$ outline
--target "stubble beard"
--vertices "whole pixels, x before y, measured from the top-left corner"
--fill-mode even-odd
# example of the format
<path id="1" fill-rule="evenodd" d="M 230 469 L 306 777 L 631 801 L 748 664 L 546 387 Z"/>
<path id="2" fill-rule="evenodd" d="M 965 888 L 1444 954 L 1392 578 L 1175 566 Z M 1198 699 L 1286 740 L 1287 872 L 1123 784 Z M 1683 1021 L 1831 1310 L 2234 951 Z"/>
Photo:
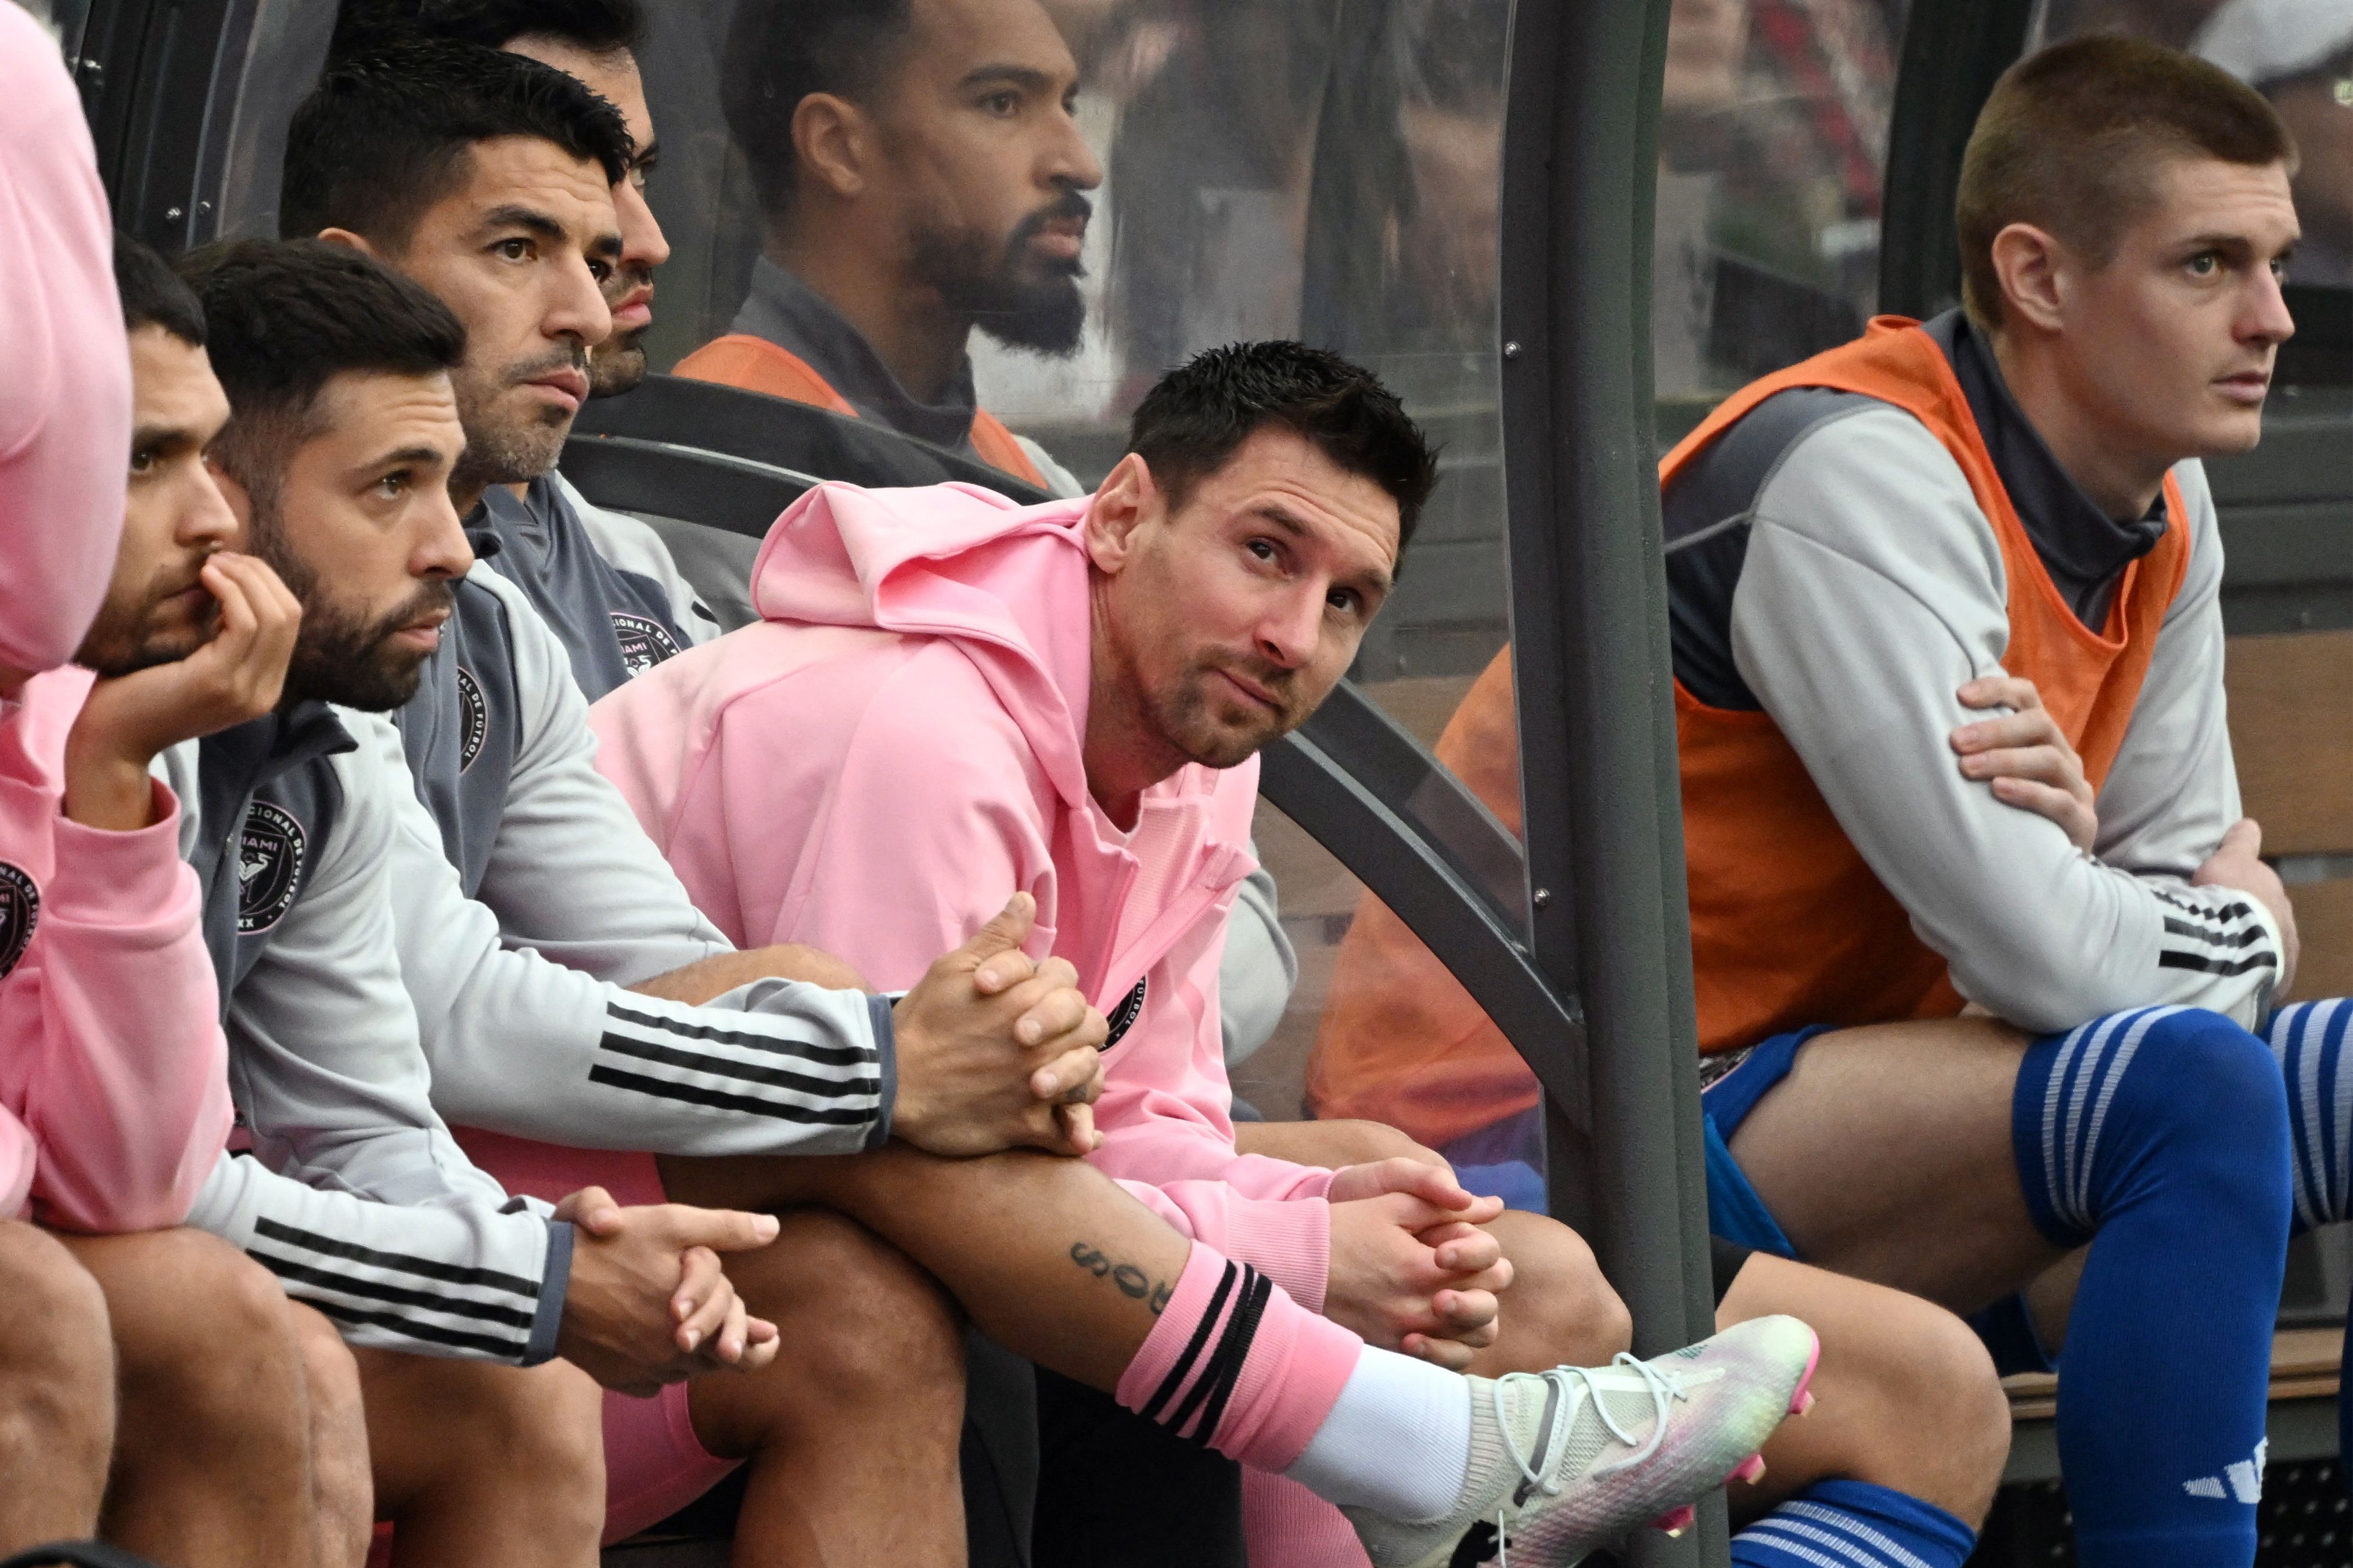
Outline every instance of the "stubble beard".
<path id="1" fill-rule="evenodd" d="M 136 615 L 115 616 L 102 609 L 77 652 L 75 661 L 104 679 L 119 679 L 145 669 L 183 661 L 204 648 L 218 632 L 220 605 L 213 600 L 194 624 L 175 631 L 160 630 L 149 625 L 156 605 L 172 595 L 162 591 L 162 585 L 152 584 Z"/>
<path id="2" fill-rule="evenodd" d="M 302 619 L 283 686 L 282 705 L 305 700 L 332 702 L 366 712 L 388 712 L 402 707 L 417 693 L 428 656 L 393 646 L 393 635 L 435 611 L 450 608 L 455 593 L 448 581 L 425 582 L 394 611 L 373 618 L 328 599 L 319 574 L 290 549 L 275 503 L 254 497 L 253 552 L 274 570 L 302 607 Z"/>
<path id="3" fill-rule="evenodd" d="M 1079 261 L 1053 262 L 1044 277 L 1032 276 L 1027 264 L 1029 243 L 1044 223 L 1064 216 L 1086 217 L 1092 207 L 1077 192 L 1029 216 L 1000 244 L 968 230 L 934 229 L 914 235 L 912 247 L 915 274 L 939 292 L 950 310 L 973 321 L 979 330 L 1006 346 L 1053 358 L 1071 358 L 1082 345 L 1085 324 L 1085 300 L 1077 285 L 1085 269 Z"/>

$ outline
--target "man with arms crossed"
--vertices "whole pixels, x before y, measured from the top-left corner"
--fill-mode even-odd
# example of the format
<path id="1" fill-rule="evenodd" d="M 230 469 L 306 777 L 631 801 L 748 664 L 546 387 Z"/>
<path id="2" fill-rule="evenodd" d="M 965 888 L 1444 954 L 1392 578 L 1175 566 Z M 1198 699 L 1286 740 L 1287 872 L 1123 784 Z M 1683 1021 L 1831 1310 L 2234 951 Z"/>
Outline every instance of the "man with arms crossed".
<path id="1" fill-rule="evenodd" d="M 340 1562 L 317 1555 L 304 1354 L 294 1313 L 259 1268 L 214 1239 L 178 1228 L 229 1127 L 225 1058 L 193 882 L 175 852 L 180 803 L 148 776 L 153 753 L 186 735 L 242 719 L 271 701 L 291 643 L 293 612 L 256 562 L 235 560 L 172 585 L 193 625 L 186 665 L 103 680 L 64 666 L 103 601 L 128 513 L 134 532 L 168 526 L 195 454 L 166 454 L 172 419 L 132 399 L 123 320 L 109 275 L 110 228 L 86 126 L 51 38 L 13 7 L 0 22 L 0 247 L 33 326 L 0 399 L 0 512 L 9 569 L 0 629 L 0 1266 L 11 1310 L 0 1347 L 0 1553 L 91 1535 L 191 1568 Z"/>
<path id="2" fill-rule="evenodd" d="M 1255 750 L 1313 710 L 1345 667 L 1432 479 L 1426 447 L 1394 399 L 1359 369 L 1292 343 L 1220 350 L 1170 375 L 1138 409 L 1132 451 L 1092 500 L 1019 511 L 960 488 L 873 493 L 828 485 L 787 512 L 770 533 L 754 594 L 766 620 L 679 659 L 598 706 L 599 757 L 708 911 L 742 941 L 790 935 L 841 950 L 886 983 L 935 936 L 978 921 L 980 888 L 1004 880 L 1039 891 L 1041 927 L 1112 1016 L 1100 1163 L 1144 1196 L 1190 1195 L 1195 1231 L 1376 1343 L 1473 1371 L 1532 1366 L 1617 1307 L 1567 1231 L 1530 1237 L 1528 1279 L 1517 1286 L 1481 1224 L 1496 1214 L 1411 1159 L 1316 1170 L 1234 1150 L 1215 1034 L 1216 951 L 1255 795 Z M 977 1314 L 1003 1289 L 987 1263 L 941 1252 L 955 1197 L 892 1202 L 921 1168 L 902 1160 L 850 1171 L 772 1163 L 663 1167 L 676 1192 L 841 1205 L 933 1269 Z M 1061 1265 L 1128 1265 L 1188 1306 L 1212 1287 L 1223 1264 L 1206 1247 L 1124 1226 L 1120 1241 L 1081 1229 Z M 1957 1379 L 1955 1505 L 1981 1509 L 2000 1457 L 1976 1447 L 1993 1384 L 1978 1353 L 1978 1382 Z M 1959 1521 L 1888 1491 L 1873 1523 L 1959 1562 L 1970 1535 Z M 1767 1482 L 1787 1487 L 1844 1472 L 1862 1445 L 1792 1447 Z M 1042 1206 L 997 1239 L 1050 1258 L 1057 1216 Z M 1314 1445 L 1289 1474 L 1344 1504 Z M 1419 1363 L 1366 1350 L 1368 1376 L 1420 1375 Z M 1456 1472 L 1423 1470 L 1427 1511 L 1446 1507 Z M 1385 1531 L 1364 1530 L 1375 1562 L 1413 1560 Z M 1067 1356 L 1042 1362 L 1099 1387 L 1103 1351 L 1071 1371 Z M 1171 1323 L 1163 1317 L 1137 1364 L 1151 1367 Z M 727 830 L 730 819 L 774 826 L 760 840 Z M 1515 1305 L 1497 1342 L 1495 1291 Z M 1461 1394 L 1431 1390 L 1437 1414 Z"/>
<path id="3" fill-rule="evenodd" d="M 2278 276 L 2296 240 L 2291 142 L 2263 100 L 2214 68 L 2145 43 L 2102 36 L 2058 46 L 2012 68 L 1981 113 L 1963 165 L 1958 216 L 1968 307 L 1917 328 L 1899 321 L 1737 394 L 1662 465 L 1701 1043 L 1723 1074 L 1708 1091 L 1713 1217 L 1721 1233 L 1971 1311 L 2013 1371 L 2058 1352 L 2061 1449 L 2086 1564 L 2242 1564 L 2253 1557 L 2273 1324 L 2290 1215 L 2289 1117 L 2279 1063 L 2249 1034 L 2294 964 L 2294 916 L 2240 809 L 2224 716 L 2220 539 L 2199 458 L 2253 446 L 2274 351 L 2291 331 Z M 1412 1081 L 1501 1117 L 1520 1093 L 1482 1030 L 1398 1034 L 1378 1009 L 1430 973 L 1368 931 L 1357 991 L 1328 1019 L 1315 1079 L 1330 1109 L 1385 1102 Z M 1440 750 L 1508 810 L 1509 671 L 1499 660 L 1459 712 Z M 2335 1073 L 2344 1016 L 2285 1009 L 2272 1031 L 2307 1121 L 2353 1086 Z M 2342 1150 L 2299 1131 L 2294 1222 L 2310 1226 L 2347 1213 Z"/>

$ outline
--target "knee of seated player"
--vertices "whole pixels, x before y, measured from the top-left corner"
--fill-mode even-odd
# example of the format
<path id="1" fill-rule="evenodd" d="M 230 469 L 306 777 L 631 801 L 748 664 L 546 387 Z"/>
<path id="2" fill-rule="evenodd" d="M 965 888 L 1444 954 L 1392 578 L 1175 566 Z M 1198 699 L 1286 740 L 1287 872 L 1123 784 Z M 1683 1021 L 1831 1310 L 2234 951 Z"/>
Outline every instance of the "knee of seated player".
<path id="1" fill-rule="evenodd" d="M 1989 1508 L 2009 1451 L 2010 1426 L 2008 1401 L 1989 1352 L 1967 1322 L 1939 1306 L 1901 1291 L 1759 1255 L 1744 1266 L 1718 1311 L 1718 1328 L 1767 1313 L 1786 1312 L 1806 1321 L 1820 1337 L 1821 1355 L 1811 1386 L 1817 1403 L 1806 1416 L 1786 1422 L 1768 1448 L 1767 1488 L 1777 1496 L 1820 1479 L 1846 1479 L 1881 1485 L 1935 1504 L 1976 1528 Z"/>
<path id="2" fill-rule="evenodd" d="M 105 1262 L 90 1258 L 111 1299 L 126 1439 L 136 1424 L 218 1454 L 305 1450 L 309 1434 L 302 1358 L 283 1289 L 276 1277 L 226 1241 L 200 1232 L 182 1229 L 115 1238 Z"/>
<path id="3" fill-rule="evenodd" d="M 961 1405 L 964 1371 L 962 1316 L 932 1277 L 892 1246 L 851 1220 L 828 1210 L 800 1209 L 782 1215 L 780 1234 L 766 1248 L 728 1258 L 727 1270 L 750 1311 L 777 1323 L 782 1340 L 776 1376 L 767 1380 L 794 1407 L 788 1417 L 822 1419 L 824 1413 L 887 1400 Z"/>
<path id="4" fill-rule="evenodd" d="M 114 1401 L 111 1323 L 105 1299 L 97 1282 L 56 1238 L 26 1223 L 0 1222 L 0 1299 L 7 1307 L 0 1316 L 0 1431 L 8 1432 L 7 1447 L 28 1438 L 37 1444 L 46 1463 L 80 1466 L 102 1477 L 112 1441 Z"/>
<path id="5" fill-rule="evenodd" d="M 1541 1346 L 1543 1364 L 1599 1365 L 1630 1347 L 1632 1333 L 1631 1313 L 1604 1276 L 1588 1245 L 1576 1231 L 1546 1215 L 1508 1210 L 1486 1227 L 1500 1240 L 1514 1269 L 1514 1282 L 1500 1299 L 1506 1331 L 1523 1343 Z"/>
<path id="6" fill-rule="evenodd" d="M 2130 1070 L 2124 1073 L 2115 1090 L 2120 1101 L 2138 1101 L 2143 1113 L 2162 1115 L 2171 1134 L 2219 1147 L 2242 1149 L 2258 1138 L 2284 1150 L 2289 1132 L 2287 1097 L 2278 1060 L 2268 1044 L 2222 1016 L 2201 1009 L 2186 1009 L 2161 1016 L 2150 1026 Z"/>
<path id="7" fill-rule="evenodd" d="M 334 1324 L 317 1310 L 290 1300 L 284 1302 L 301 1361 L 311 1420 L 312 1469 L 321 1520 L 345 1531 L 346 1557 L 329 1561 L 364 1561 L 375 1510 L 363 1395 L 355 1358 Z"/>
<path id="8" fill-rule="evenodd" d="M 433 1506 L 454 1495 L 477 1496 L 493 1489 L 506 1508 L 526 1510 L 534 1527 L 565 1538 L 594 1539 L 601 1531 L 606 1494 L 602 1415 L 605 1393 L 586 1373 L 562 1359 L 530 1367 L 362 1350 L 356 1355 L 364 1388 L 378 1517 L 398 1520 L 415 1508 Z"/>

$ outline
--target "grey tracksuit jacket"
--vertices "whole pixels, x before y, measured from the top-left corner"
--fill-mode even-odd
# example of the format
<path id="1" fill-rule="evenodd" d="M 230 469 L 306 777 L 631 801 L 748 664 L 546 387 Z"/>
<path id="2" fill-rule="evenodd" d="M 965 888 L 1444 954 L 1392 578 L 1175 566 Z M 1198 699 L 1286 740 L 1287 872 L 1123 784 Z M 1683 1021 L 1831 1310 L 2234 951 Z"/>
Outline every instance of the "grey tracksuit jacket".
<path id="1" fill-rule="evenodd" d="M 449 1134 L 446 1119 L 554 1141 L 689 1153 L 839 1152 L 887 1137 L 893 1081 L 887 1001 L 765 980 L 701 1009 L 629 994 L 583 969 L 639 980 L 725 949 L 588 759 L 590 740 L 564 647 L 514 585 L 480 566 L 460 591 L 459 625 L 495 627 L 496 637 L 450 637 L 435 668 L 459 729 L 446 781 L 452 801 L 495 768 L 506 806 L 479 835 L 483 872 L 502 843 L 494 886 L 551 919 L 508 932 L 466 890 L 409 774 L 399 734 L 386 718 L 316 707 L 174 751 L 163 767 L 189 809 L 182 844 L 206 887 L 206 931 L 223 982 L 234 1093 L 251 1151 L 223 1157 L 190 1218 L 272 1267 L 290 1292 L 334 1318 L 355 1344 L 530 1363 L 554 1354 L 569 1272 L 572 1229 L 474 1167 Z M 470 694 L 459 691 L 456 649 L 470 645 Z"/>

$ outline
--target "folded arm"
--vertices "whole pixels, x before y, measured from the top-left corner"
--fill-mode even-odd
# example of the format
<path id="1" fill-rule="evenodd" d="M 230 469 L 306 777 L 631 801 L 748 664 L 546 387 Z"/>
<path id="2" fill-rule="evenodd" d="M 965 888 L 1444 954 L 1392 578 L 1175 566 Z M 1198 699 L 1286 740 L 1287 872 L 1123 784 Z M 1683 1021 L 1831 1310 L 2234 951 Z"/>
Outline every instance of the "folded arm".
<path id="1" fill-rule="evenodd" d="M 2252 1022 L 2277 970 L 2279 937 L 2267 913 L 2246 896 L 2082 854 L 2055 823 L 2005 804 L 1960 773 L 1947 737 L 1973 717 L 1955 694 L 1970 679 L 1998 673 L 2009 640 L 2003 569 L 1994 536 L 1948 455 L 1909 416 L 1892 410 L 1860 414 L 1798 444 L 1761 494 L 1732 620 L 1738 672 L 1797 751 L 1846 833 L 1929 945 L 1948 959 L 1956 986 L 1971 1000 L 2026 1028 L 2053 1031 L 2123 1007 L 2171 1002 L 2211 1007 Z"/>

